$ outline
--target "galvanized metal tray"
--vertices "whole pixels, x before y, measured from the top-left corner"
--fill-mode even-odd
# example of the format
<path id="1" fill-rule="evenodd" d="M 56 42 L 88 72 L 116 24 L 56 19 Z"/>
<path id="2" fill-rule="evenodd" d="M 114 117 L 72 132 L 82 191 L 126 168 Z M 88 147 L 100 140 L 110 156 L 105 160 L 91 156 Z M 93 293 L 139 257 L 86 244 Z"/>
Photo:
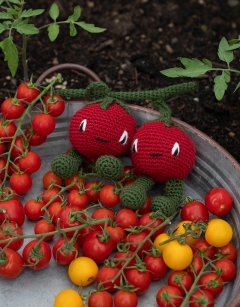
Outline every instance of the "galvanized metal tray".
<path id="1" fill-rule="evenodd" d="M 216 186 L 221 186 L 225 188 L 232 194 L 234 201 L 234 206 L 230 213 L 225 218 L 233 227 L 234 231 L 233 242 L 239 251 L 240 239 L 240 194 L 239 190 L 240 176 L 240 166 L 236 160 L 225 150 L 218 144 L 210 138 L 195 128 L 177 119 L 173 119 L 181 125 L 192 139 L 196 145 L 197 150 L 196 163 L 191 173 L 185 181 L 184 190 L 184 196 L 190 195 L 196 198 L 203 200 L 207 191 Z M 48 307 L 52 306 L 56 295 L 62 290 L 66 288 L 78 289 L 68 278 L 67 267 L 58 265 L 52 258 L 50 263 L 45 269 L 38 271 L 34 271 L 26 267 L 20 276 L 12 280 L 0 279 L 0 306 L 9 307 L 23 306 L 26 307 Z M 38 147 L 32 148 L 32 150 L 40 154 L 42 161 L 42 165 L 39 171 L 32 176 L 33 180 L 33 186 L 30 192 L 20 198 L 23 205 L 29 199 L 38 196 L 44 189 L 41 180 L 44 173 L 50 169 L 51 161 L 56 154 L 62 153 L 71 147 L 68 137 L 68 132 L 69 120 L 77 110 L 81 108 L 85 105 L 85 101 L 68 101 L 66 107 L 65 112 L 58 119 L 55 131 L 48 137 L 46 142 Z M 240 306 L 240 274 L 238 273 L 234 280 L 225 286 L 224 292 L 216 298 L 216 307 L 235 307 Z M 156 306 L 156 294 L 159 289 L 166 284 L 167 277 L 159 281 L 152 282 L 150 289 L 144 294 L 139 297 L 139 307 L 152 307 Z M 158 112 L 148 109 L 136 106 L 130 106 L 132 113 L 136 120 L 138 126 L 143 125 L 146 121 L 151 120 L 159 116 Z M 22 228 L 25 234 L 33 234 L 34 222 L 27 220 Z M 83 289 L 84 293 L 88 293 L 89 290 L 97 286 L 94 282 L 93 284 Z M 239 273 L 240 261 L 240 252 L 236 262 Z M 96 80 L 99 78 L 93 73 L 90 77 Z M 131 161 L 126 157 L 126 165 Z M 119 210 L 120 204 L 114 209 Z M 175 224 L 179 221 L 176 217 Z M 70 67 L 65 65 L 64 69 Z M 54 241 L 49 244 L 53 246 Z"/>

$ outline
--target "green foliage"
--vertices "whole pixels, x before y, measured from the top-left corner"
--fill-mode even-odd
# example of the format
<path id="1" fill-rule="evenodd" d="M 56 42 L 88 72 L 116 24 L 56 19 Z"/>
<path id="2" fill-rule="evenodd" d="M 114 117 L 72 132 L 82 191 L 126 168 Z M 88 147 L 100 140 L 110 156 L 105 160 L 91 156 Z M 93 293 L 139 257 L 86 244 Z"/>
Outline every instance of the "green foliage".
<path id="1" fill-rule="evenodd" d="M 57 39 L 60 31 L 60 24 L 69 24 L 70 36 L 77 36 L 77 26 L 91 33 L 100 33 L 106 30 L 103 28 L 95 27 L 95 25 L 86 23 L 83 21 L 79 21 L 81 14 L 81 9 L 78 5 L 74 9 L 73 14 L 68 17 L 66 21 L 58 21 L 60 13 L 58 5 L 53 3 L 49 11 L 49 15 L 54 22 L 51 23 L 38 28 L 33 24 L 29 22 L 29 18 L 38 16 L 44 13 L 45 9 L 32 9 L 24 10 L 25 1 L 21 0 L 0 0 L 0 34 L 8 30 L 8 36 L 4 40 L 0 41 L 0 46 L 4 54 L 4 61 L 7 61 L 10 72 L 14 76 L 18 68 L 19 58 L 19 51 L 21 51 L 23 55 L 23 59 L 26 59 L 26 42 L 30 36 L 37 34 L 43 29 L 47 27 L 48 36 L 51 42 Z M 14 40 L 16 32 L 22 35 L 23 42 L 22 47 L 15 44 Z M 27 75 L 26 71 L 27 67 L 26 63 L 23 64 L 25 75 Z M 7 4 L 4 6 L 4 2 Z"/>
<path id="2" fill-rule="evenodd" d="M 195 58 L 191 59 L 185 58 L 179 58 L 184 68 L 179 68 L 179 67 L 162 70 L 161 73 L 166 76 L 173 78 L 180 77 L 189 77 L 193 78 L 198 77 L 203 74 L 210 71 L 221 71 L 221 75 L 216 76 L 214 79 L 214 90 L 215 96 L 217 100 L 221 100 L 223 97 L 227 88 L 228 88 L 228 84 L 231 80 L 230 72 L 234 72 L 240 74 L 240 71 L 236 70 L 230 68 L 230 63 L 234 60 L 234 55 L 233 51 L 240 48 L 240 35 L 238 39 L 234 39 L 227 41 L 225 37 L 222 38 L 219 44 L 218 49 L 218 56 L 220 60 L 226 63 L 227 68 L 214 68 L 211 62 L 207 59 L 199 60 Z M 234 92 L 240 88 L 240 81 L 235 88 Z"/>

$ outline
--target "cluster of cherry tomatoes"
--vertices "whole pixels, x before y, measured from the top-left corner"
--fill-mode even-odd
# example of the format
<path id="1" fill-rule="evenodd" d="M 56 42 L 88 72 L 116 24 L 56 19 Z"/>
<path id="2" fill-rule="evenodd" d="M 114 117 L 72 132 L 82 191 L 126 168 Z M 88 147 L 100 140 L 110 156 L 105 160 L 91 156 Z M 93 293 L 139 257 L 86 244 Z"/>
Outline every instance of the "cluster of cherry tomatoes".
<path id="1" fill-rule="evenodd" d="M 26 108 L 40 95 L 40 90 L 31 82 L 28 82 L 22 83 L 18 86 L 15 96 L 7 99 L 1 103 L 1 111 L 2 117 L 0 120 L 0 180 L 4 180 L 7 172 L 10 186 L 18 194 L 24 194 L 28 192 L 32 185 L 31 174 L 36 172 L 41 167 L 41 158 L 37 153 L 31 150 L 31 146 L 38 146 L 42 144 L 46 141 L 47 136 L 53 132 L 55 128 L 56 122 L 55 118 L 61 115 L 64 111 L 65 107 L 65 103 L 59 95 L 55 94 L 51 94 L 45 95 L 41 101 L 41 110 L 36 113 L 31 120 L 25 131 L 22 131 L 20 127 L 17 126 L 16 122 L 22 119 L 25 111 L 27 116 Z M 10 154 L 11 160 L 6 157 Z"/>
<path id="2" fill-rule="evenodd" d="M 17 88 L 16 97 L 7 99 L 2 103 L 1 110 L 3 117 L 0 121 L 0 180 L 3 180 L 0 198 L 0 276 L 9 279 L 17 277 L 25 269 L 39 270 L 45 268 L 53 258 L 57 264 L 68 266 L 68 276 L 74 285 L 83 287 L 96 282 L 97 290 L 90 293 L 86 298 L 73 289 L 65 289 L 56 296 L 53 307 L 64 307 L 65 300 L 73 307 L 83 307 L 85 298 L 89 307 L 97 306 L 112 307 L 136 307 L 140 296 L 148 291 L 153 281 L 161 280 L 168 275 L 168 284 L 160 289 L 156 294 L 156 302 L 159 307 L 185 306 L 196 307 L 213 307 L 215 298 L 223 291 L 224 285 L 233 279 L 236 274 L 235 262 L 237 255 L 236 247 L 231 243 L 233 233 L 230 224 L 220 218 L 231 210 L 233 203 L 231 195 L 224 188 L 213 188 L 205 196 L 204 203 L 191 199 L 183 206 L 180 213 L 181 221 L 172 229 L 165 227 L 171 222 L 159 212 L 153 213 L 149 211 L 151 199 L 148 195 L 144 205 L 138 212 L 125 207 L 115 210 L 120 201 L 119 192 L 121 187 L 131 183 L 137 178 L 132 166 L 125 166 L 119 184 L 107 183 L 100 178 L 96 179 L 87 176 L 89 165 L 83 164 L 87 173 L 77 173 L 72 178 L 64 180 L 58 177 L 50 170 L 43 175 L 42 182 L 44 191 L 23 205 L 18 195 L 27 193 L 32 185 L 31 174 L 39 170 L 41 163 L 40 155 L 31 150 L 31 146 L 40 146 L 54 129 L 56 122 L 55 118 L 63 113 L 65 105 L 61 97 L 55 94 L 45 96 L 41 101 L 41 111 L 36 113 L 25 131 L 15 124 L 15 120 L 20 120 L 28 106 L 41 93 L 31 82 L 22 84 Z M 25 235 L 21 229 L 26 219 L 35 221 L 34 234 Z M 3 188 L 5 182 L 9 182 L 9 187 Z M 32 239 L 25 243 L 25 238 Z M 216 218 L 209 217 L 214 214 Z"/>

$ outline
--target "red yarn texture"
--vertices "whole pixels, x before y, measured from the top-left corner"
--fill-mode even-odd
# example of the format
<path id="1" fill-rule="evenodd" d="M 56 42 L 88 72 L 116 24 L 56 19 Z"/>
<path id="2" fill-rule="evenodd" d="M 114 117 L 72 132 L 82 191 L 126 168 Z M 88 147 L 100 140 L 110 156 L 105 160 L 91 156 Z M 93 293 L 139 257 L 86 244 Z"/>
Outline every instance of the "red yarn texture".
<path id="1" fill-rule="evenodd" d="M 179 128 L 175 126 L 168 127 L 162 122 L 148 122 L 138 129 L 132 142 L 131 149 L 131 155 L 132 163 L 138 174 L 143 174 L 151 176 L 156 182 L 163 182 L 172 179 L 176 179 L 180 180 L 186 178 L 194 165 L 196 152 L 195 151 L 195 145 L 187 134 Z"/>
<path id="2" fill-rule="evenodd" d="M 103 155 L 107 155 L 120 156 L 125 154 L 129 148 L 133 137 L 136 131 L 136 125 L 134 117 L 126 112 L 126 110 L 116 103 L 112 103 L 106 110 L 102 109 L 100 103 L 94 103 L 96 104 L 91 104 L 84 107 L 75 113 L 70 122 L 69 138 L 73 147 L 89 160 L 95 160 Z"/>

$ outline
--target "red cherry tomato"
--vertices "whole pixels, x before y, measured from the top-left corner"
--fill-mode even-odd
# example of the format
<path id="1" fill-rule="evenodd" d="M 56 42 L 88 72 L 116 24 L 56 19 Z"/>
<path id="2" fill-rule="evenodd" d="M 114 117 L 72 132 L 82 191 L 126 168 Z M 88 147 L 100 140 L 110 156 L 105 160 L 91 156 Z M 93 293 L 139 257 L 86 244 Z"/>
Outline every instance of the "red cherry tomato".
<path id="1" fill-rule="evenodd" d="M 132 210 L 128 208 L 124 208 L 120 210 L 119 210 L 115 217 L 116 223 L 117 225 L 122 227 L 123 229 L 128 228 L 132 226 L 132 227 L 137 226 L 139 225 L 139 221 L 137 216 L 135 212 Z"/>
<path id="2" fill-rule="evenodd" d="M 55 226 L 57 223 L 57 215 L 60 210 L 64 207 L 63 203 L 58 201 L 55 201 L 53 202 L 49 205 L 47 209 L 50 216 L 50 218 Z"/>
<path id="3" fill-rule="evenodd" d="M 24 262 L 23 259 L 20 254 L 16 251 L 10 248 L 6 248 L 5 250 L 1 252 L 1 255 L 5 255 L 4 256 L 6 262 L 2 265 L 0 267 L 0 276 L 4 278 L 9 279 L 15 278 L 20 275 L 20 274 L 23 270 L 24 266 Z"/>
<path id="4" fill-rule="evenodd" d="M 59 116 L 64 112 L 65 108 L 65 103 L 63 99 L 60 95 L 56 94 L 51 95 L 49 94 L 43 98 L 43 103 L 46 104 L 48 113 L 54 117 L 58 117 Z"/>
<path id="5" fill-rule="evenodd" d="M 30 174 L 37 172 L 41 166 L 41 160 L 40 156 L 36 153 L 31 151 L 28 151 L 28 152 L 18 159 L 19 163 L 20 170 L 24 172 L 26 172 Z"/>
<path id="6" fill-rule="evenodd" d="M 45 212 L 41 210 L 44 206 L 45 205 L 42 201 L 33 199 L 31 199 L 27 201 L 24 207 L 25 213 L 27 217 L 31 220 L 36 220 L 34 221 L 41 219 L 42 216 L 43 218 L 44 213 Z"/>
<path id="7" fill-rule="evenodd" d="M 31 176 L 27 173 L 15 173 L 10 176 L 9 184 L 10 183 L 11 188 L 16 191 L 17 194 L 24 194 L 28 192 L 31 189 L 32 185 L 32 180 Z"/>
<path id="8" fill-rule="evenodd" d="M 23 114 L 24 110 L 24 106 L 23 102 L 18 100 L 14 98 L 7 98 L 6 101 L 5 99 L 1 105 L 1 112 L 4 117 L 8 120 L 17 119 Z"/>
<path id="9" fill-rule="evenodd" d="M 27 138 L 29 140 L 29 144 L 33 146 L 38 146 L 42 144 L 46 141 L 47 137 L 48 136 L 41 136 L 36 134 L 31 124 L 29 125 L 28 126 L 25 132 L 26 139 Z"/>
<path id="10" fill-rule="evenodd" d="M 20 227 L 24 224 L 25 218 L 25 214 L 24 209 L 22 203 L 18 200 L 11 199 L 11 200 L 0 201 L 0 208 L 4 209 L 5 210 L 5 214 L 2 212 L 0 212 L 0 224 L 1 224 L 5 221 L 6 217 L 7 217 L 10 222 L 15 222 Z"/>
<path id="11" fill-rule="evenodd" d="M 16 158 L 20 156 L 25 153 L 31 149 L 29 143 L 28 139 L 22 136 L 17 136 L 13 145 L 11 152 L 11 156 L 14 158 Z M 8 149 L 9 151 L 12 144 L 12 143 L 9 143 L 8 145 Z"/>
<path id="12" fill-rule="evenodd" d="M 61 237 L 54 243 L 52 250 L 53 256 L 55 261 L 59 264 L 64 265 L 68 265 L 75 259 L 80 255 L 80 249 L 77 243 L 72 243 L 71 240 L 73 238 L 69 237 L 65 238 Z"/>
<path id="13" fill-rule="evenodd" d="M 16 124 L 12 121 L 4 119 L 0 119 L 0 136 L 1 142 L 10 142 L 15 133 L 17 129 Z"/>
<path id="14" fill-rule="evenodd" d="M 206 274 L 200 277 L 199 282 L 200 289 L 203 290 L 209 291 L 214 297 L 218 296 L 223 290 L 224 286 L 224 282 L 223 280 L 218 274 L 210 272 L 211 273 L 206 273 Z"/>
<path id="15" fill-rule="evenodd" d="M 75 205 L 79 206 L 82 210 L 86 208 L 88 204 L 88 199 L 87 195 L 83 192 L 81 192 L 78 190 L 73 190 L 69 192 L 67 196 L 67 201 L 68 205 Z"/>
<path id="16" fill-rule="evenodd" d="M 47 171 L 44 175 L 43 174 L 42 181 L 43 185 L 45 189 L 47 189 L 51 186 L 49 185 L 53 185 L 55 184 L 61 186 L 63 182 L 63 180 L 59 177 L 54 174 L 52 170 Z"/>
<path id="17" fill-rule="evenodd" d="M 119 226 L 114 226 L 108 225 L 106 229 L 107 232 L 109 233 L 112 240 L 113 246 L 113 250 L 116 250 L 119 242 L 124 241 L 126 237 L 126 233 L 124 229 Z"/>
<path id="18" fill-rule="evenodd" d="M 191 247 L 193 247 L 192 248 L 194 255 L 195 253 L 202 254 L 210 259 L 213 259 L 215 252 L 215 248 L 208 243 L 205 239 L 198 239 L 197 241 L 193 243 Z"/>
<path id="19" fill-rule="evenodd" d="M 130 250 L 126 251 L 119 251 L 114 255 L 114 259 L 113 260 L 116 266 L 120 268 L 121 269 L 124 265 L 125 269 L 127 266 L 134 266 L 136 263 L 136 259 L 137 258 L 133 257 L 133 252 Z M 129 260 L 127 259 L 132 258 Z"/>
<path id="20" fill-rule="evenodd" d="M 231 243 L 228 243 L 228 244 L 222 247 L 216 247 L 215 250 L 215 255 L 216 257 L 220 257 L 226 259 L 228 259 L 234 262 L 236 260 L 237 256 L 237 250 L 235 246 Z"/>
<path id="21" fill-rule="evenodd" d="M 163 223 L 163 220 L 160 218 L 154 218 L 154 214 L 149 212 L 142 215 L 139 220 L 139 226 L 145 226 L 149 225 L 149 229 L 145 228 L 144 231 L 149 234 L 152 228 L 153 229 L 154 229 L 159 226 Z M 154 241 L 155 238 L 160 234 L 164 232 L 165 228 L 165 225 L 157 230 L 152 234 L 151 239 Z"/>
<path id="22" fill-rule="evenodd" d="M 208 211 L 217 216 L 221 216 L 227 214 L 231 209 L 233 204 L 233 200 L 232 197 L 229 192 L 225 189 L 220 187 L 217 187 L 212 189 L 206 194 L 205 199 L 205 204 Z"/>
<path id="23" fill-rule="evenodd" d="M 134 252 L 138 249 L 137 255 L 142 256 L 145 250 L 146 251 L 147 251 L 151 249 L 152 245 L 149 239 L 147 241 L 146 238 L 148 235 L 146 232 L 142 231 L 143 232 L 135 233 L 129 233 L 126 238 L 126 241 L 129 245 L 129 249 Z M 142 242 L 143 242 L 143 240 L 146 240 L 146 241 L 139 249 L 139 243 Z"/>
<path id="24" fill-rule="evenodd" d="M 156 255 L 147 254 L 143 259 L 143 263 L 144 261 L 146 264 L 146 269 L 150 272 L 151 278 L 151 280 L 159 280 L 165 276 L 168 270 L 168 268 L 163 259 L 162 256 L 158 255 L 154 256 Z"/>
<path id="25" fill-rule="evenodd" d="M 118 290 L 114 297 L 114 306 L 117 307 L 137 307 L 138 305 L 138 297 L 136 293 L 134 292 L 130 292 L 122 290 Z"/>
<path id="26" fill-rule="evenodd" d="M 68 179 L 65 179 L 64 182 L 64 186 L 66 187 L 74 182 L 77 184 L 73 186 L 72 186 L 69 188 L 68 189 L 69 192 L 76 189 L 77 190 L 79 190 L 79 187 L 84 186 L 85 182 L 85 179 L 81 178 L 78 173 L 76 174 L 72 177 Z"/>
<path id="27" fill-rule="evenodd" d="M 46 204 L 51 200 L 52 200 L 53 197 L 57 197 L 53 200 L 56 202 L 62 202 L 63 198 L 63 196 L 58 193 L 60 193 L 60 189 L 57 187 L 51 187 L 53 188 L 46 189 L 42 194 L 42 202 L 43 200 L 44 204 Z M 56 195 L 59 194 L 58 196 Z"/>
<path id="28" fill-rule="evenodd" d="M 152 201 L 151 197 L 147 195 L 145 204 L 140 208 L 138 212 L 140 212 L 138 213 L 142 215 L 149 212 L 150 212 L 150 208 L 151 202 Z"/>
<path id="29" fill-rule="evenodd" d="M 100 282 L 106 290 L 111 293 L 115 291 L 117 291 L 116 290 L 115 286 L 119 286 L 120 284 L 121 273 L 120 275 L 119 273 L 120 269 L 118 267 L 110 266 L 105 265 L 99 269 L 96 279 L 96 281 L 99 286 Z M 118 274 L 118 275 L 115 279 L 115 277 Z"/>
<path id="30" fill-rule="evenodd" d="M 108 259 L 110 256 L 112 252 L 112 241 L 110 237 L 110 236 L 103 237 L 103 232 L 101 231 L 96 230 L 89 233 L 86 237 L 83 244 L 82 249 L 83 255 L 92 259 L 98 264 L 100 264 L 104 262 L 104 260 Z"/>
<path id="31" fill-rule="evenodd" d="M 87 196 L 89 201 L 92 202 L 97 202 L 99 199 L 99 195 L 101 188 L 101 182 L 98 180 L 91 180 L 85 184 L 85 192 Z"/>
<path id="32" fill-rule="evenodd" d="M 42 219 L 38 221 L 37 221 L 34 227 L 34 233 L 37 234 L 43 234 L 47 233 L 54 232 L 56 228 L 54 224 L 49 220 L 47 219 Z M 53 239 L 54 235 L 47 235 L 49 236 L 45 236 L 43 240 L 45 241 L 49 241 Z"/>
<path id="33" fill-rule="evenodd" d="M 102 307 L 112 307 L 113 305 L 113 300 L 112 296 L 109 292 L 105 291 L 96 291 L 91 293 L 88 299 L 88 307 L 97 307 L 95 306 Z"/>
<path id="34" fill-rule="evenodd" d="M 214 262 L 215 269 L 213 269 L 216 273 L 220 275 L 224 282 L 228 282 L 232 280 L 235 277 L 237 270 L 235 265 L 231 260 L 227 259 L 221 259 Z"/>
<path id="35" fill-rule="evenodd" d="M 109 207 L 114 207 L 119 203 L 120 199 L 120 195 L 117 187 L 113 184 L 108 184 L 104 186 L 103 186 L 100 191 L 99 196 L 100 201 L 104 206 Z"/>
<path id="36" fill-rule="evenodd" d="M 141 271 L 136 268 L 130 268 L 125 270 L 125 276 L 128 282 L 132 285 L 137 289 L 135 292 L 138 295 L 140 295 L 144 293 L 149 289 L 151 282 L 151 276 L 149 272 L 147 271 Z"/>
<path id="37" fill-rule="evenodd" d="M 108 218 L 114 221 L 114 212 L 112 210 L 105 208 L 98 208 L 93 212 L 91 217 L 94 219 L 106 219 Z M 104 222 L 95 225 L 96 229 L 101 230 L 104 228 L 105 224 Z M 109 221 L 108 224 L 109 226 Z"/>
<path id="38" fill-rule="evenodd" d="M 1 241 L 8 239 L 14 238 L 15 236 L 14 234 L 19 236 L 23 236 L 23 232 L 21 228 L 14 222 L 10 222 L 6 223 L 3 223 L 0 227 L 0 247 L 3 248 L 10 242 L 1 243 Z M 8 248 L 10 248 L 16 251 L 17 251 L 23 246 L 24 240 L 25 239 L 21 238 L 11 242 L 8 246 Z M 10 233 L 15 233 L 13 234 Z"/>
<path id="39" fill-rule="evenodd" d="M 171 272 L 168 278 L 168 285 L 171 286 L 175 287 L 179 289 L 182 295 L 186 295 L 186 291 L 188 291 L 191 289 L 193 282 L 192 276 L 188 273 L 185 271 L 174 271 L 172 272 Z"/>
<path id="40" fill-rule="evenodd" d="M 182 295 L 179 289 L 175 287 L 171 286 L 163 286 L 165 287 L 160 288 L 156 295 L 156 300 L 158 307 L 172 307 L 172 306 L 176 307 L 180 307 L 182 303 L 183 300 Z"/>
<path id="41" fill-rule="evenodd" d="M 198 201 L 193 201 L 189 203 L 183 206 L 183 207 L 181 210 L 181 218 L 184 222 L 186 220 L 196 222 L 200 220 L 204 221 L 209 220 L 209 214 L 208 210 L 204 204 L 202 202 Z"/>
<path id="42" fill-rule="evenodd" d="M 23 82 L 25 83 L 21 83 L 17 88 L 17 98 L 19 99 L 23 99 L 25 103 L 30 103 L 38 96 L 40 92 L 36 86 L 36 85 L 30 82 Z"/>
<path id="43" fill-rule="evenodd" d="M 6 174 L 7 173 L 8 173 L 7 167 L 6 164 L 7 166 L 7 161 L 4 157 L 0 157 L 0 179 L 4 179 L 4 178 Z"/>
<path id="44" fill-rule="evenodd" d="M 47 136 L 51 134 L 54 130 L 56 125 L 56 122 L 53 116 L 49 114 L 41 113 L 39 113 L 35 115 L 32 120 L 32 126 L 36 134 L 42 136 Z"/>
<path id="45" fill-rule="evenodd" d="M 39 240 L 35 239 L 26 244 L 23 250 L 22 255 L 24 262 L 30 268 L 34 270 L 39 270 L 45 268 L 49 263 L 51 259 L 51 249 L 49 245 L 45 242 L 43 240 L 40 244 Z"/>
<path id="46" fill-rule="evenodd" d="M 195 290 L 197 291 L 193 292 L 189 299 L 190 303 L 189 302 L 189 307 L 204 307 L 202 306 L 209 307 L 214 307 L 214 297 L 209 291 L 203 290 Z"/>

